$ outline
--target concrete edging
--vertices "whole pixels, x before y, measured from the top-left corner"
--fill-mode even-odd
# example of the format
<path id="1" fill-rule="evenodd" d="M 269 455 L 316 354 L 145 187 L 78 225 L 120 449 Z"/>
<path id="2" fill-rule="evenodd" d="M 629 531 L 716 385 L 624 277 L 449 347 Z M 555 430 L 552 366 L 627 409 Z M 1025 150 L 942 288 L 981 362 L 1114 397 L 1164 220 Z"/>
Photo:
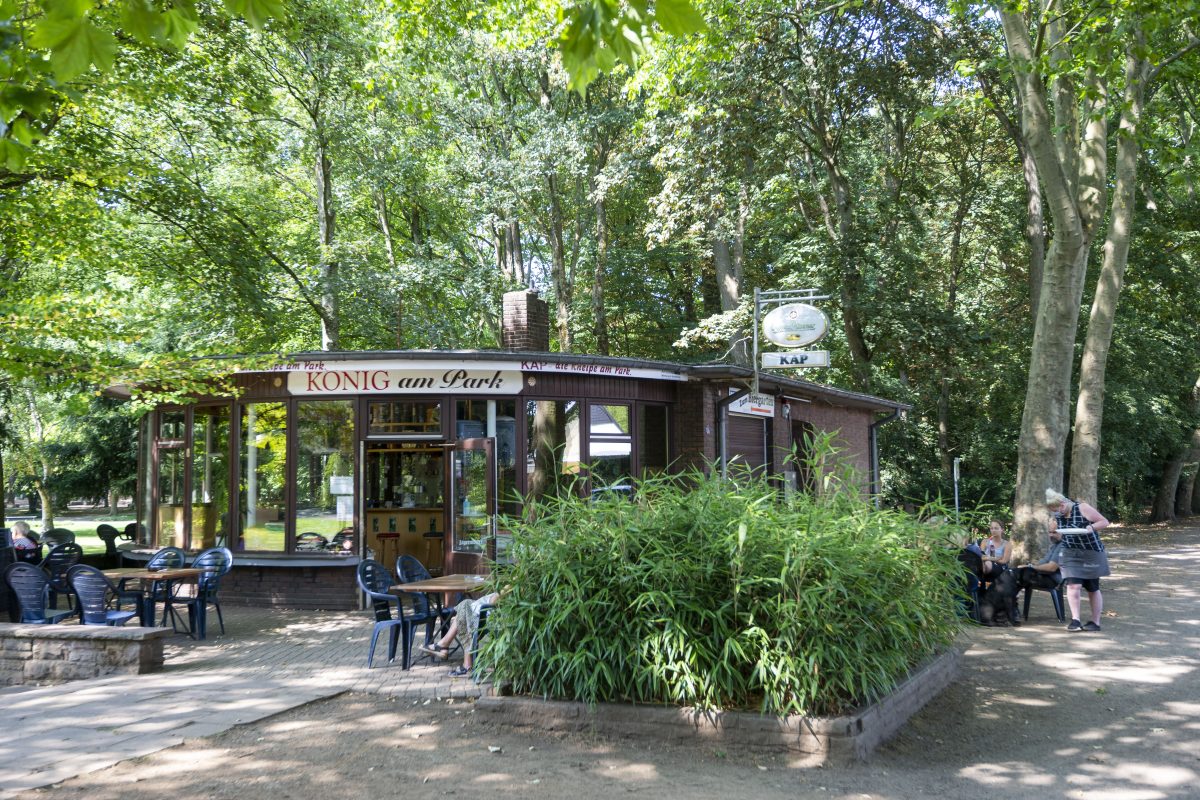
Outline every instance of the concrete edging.
<path id="1" fill-rule="evenodd" d="M 633 739 L 718 744 L 729 748 L 798 754 L 811 757 L 814 763 L 842 764 L 866 760 L 881 745 L 897 733 L 907 720 L 949 685 L 957 676 L 962 650 L 956 647 L 928 660 L 884 698 L 849 715 L 834 718 L 774 717 L 748 712 L 721 712 L 703 713 L 691 708 L 600 703 L 593 707 L 581 702 L 539 700 L 525 697 L 481 696 L 475 707 L 489 721 L 507 727 L 587 733 Z"/>

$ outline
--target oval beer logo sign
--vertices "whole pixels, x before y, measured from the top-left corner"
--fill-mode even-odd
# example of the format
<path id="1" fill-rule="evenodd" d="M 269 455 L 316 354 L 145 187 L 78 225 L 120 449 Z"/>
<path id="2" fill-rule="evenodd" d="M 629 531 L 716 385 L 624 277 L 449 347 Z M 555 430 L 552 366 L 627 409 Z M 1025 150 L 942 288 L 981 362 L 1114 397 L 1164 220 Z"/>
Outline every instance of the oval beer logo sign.
<path id="1" fill-rule="evenodd" d="M 777 307 L 767 314 L 763 322 L 763 332 L 767 339 L 773 343 L 784 347 L 793 348 L 801 347 L 820 340 L 828 331 L 829 319 L 823 311 L 811 305 L 803 303 L 794 303 Z"/>

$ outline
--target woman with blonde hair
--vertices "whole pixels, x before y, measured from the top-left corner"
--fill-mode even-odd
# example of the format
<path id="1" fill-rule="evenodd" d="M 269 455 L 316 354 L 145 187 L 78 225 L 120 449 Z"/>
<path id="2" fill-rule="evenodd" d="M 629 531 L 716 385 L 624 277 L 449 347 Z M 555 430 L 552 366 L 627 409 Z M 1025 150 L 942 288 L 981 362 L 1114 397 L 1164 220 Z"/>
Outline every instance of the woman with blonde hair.
<path id="1" fill-rule="evenodd" d="M 1100 621 L 1103 605 L 1098 579 L 1110 575 L 1106 551 L 1097 533 L 1111 523 L 1090 504 L 1074 501 L 1049 487 L 1046 491 L 1046 505 L 1053 517 L 1062 536 L 1062 545 L 1060 567 L 1066 587 L 1067 600 L 1071 613 L 1071 619 L 1067 631 L 1101 631 Z M 1081 589 L 1087 589 L 1092 619 L 1085 624 L 1080 624 Z"/>

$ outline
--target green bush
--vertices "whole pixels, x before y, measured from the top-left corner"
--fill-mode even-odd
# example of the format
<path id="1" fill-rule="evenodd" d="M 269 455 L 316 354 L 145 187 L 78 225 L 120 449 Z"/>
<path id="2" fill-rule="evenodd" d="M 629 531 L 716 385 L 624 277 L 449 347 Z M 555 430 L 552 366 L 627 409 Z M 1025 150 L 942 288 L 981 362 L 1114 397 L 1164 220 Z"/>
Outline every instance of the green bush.
<path id="1" fill-rule="evenodd" d="M 515 563 L 496 573 L 499 582 L 511 588 L 493 616 L 481 660 L 518 693 L 591 702 L 612 701 L 671 703 L 710 709 L 757 708 L 766 714 L 838 714 L 889 691 L 919 663 L 951 642 L 958 628 L 956 591 L 962 574 L 945 529 L 923 524 L 903 513 L 876 510 L 856 492 L 837 488 L 818 497 L 798 495 L 785 503 L 768 483 L 748 477 L 735 483 L 697 473 L 641 482 L 634 501 L 617 498 L 594 503 L 572 497 L 549 498 L 535 506 L 529 520 L 512 520 Z"/>

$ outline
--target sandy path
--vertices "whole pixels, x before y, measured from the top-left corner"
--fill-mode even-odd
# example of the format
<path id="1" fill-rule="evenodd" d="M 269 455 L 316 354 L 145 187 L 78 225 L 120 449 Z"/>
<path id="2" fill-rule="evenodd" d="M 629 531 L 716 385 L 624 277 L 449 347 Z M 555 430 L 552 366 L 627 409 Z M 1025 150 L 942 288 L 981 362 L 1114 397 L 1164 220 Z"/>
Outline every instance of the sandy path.
<path id="1" fill-rule="evenodd" d="M 657 748 L 546 735 L 521 735 L 494 729 L 474 717 L 470 703 L 414 702 L 361 695 L 342 696 L 22 796 L 26 797 L 149 800 L 177 793 L 184 797 L 248 797 L 260 794 L 300 800 L 464 794 L 589 800 L 615 796 L 803 798 L 975 798 L 986 796 L 1149 800 L 1172 797 L 1200 797 L 1200 597 L 1191 585 L 1200 565 L 1200 528 L 1179 526 L 1111 531 L 1108 539 L 1115 576 L 1105 581 L 1107 617 L 1101 634 L 1067 634 L 1056 621 L 1047 595 L 1035 596 L 1031 622 L 1020 628 L 973 629 L 961 679 L 928 707 L 870 763 L 849 768 L 797 769 L 786 758 L 667 746 Z"/>

